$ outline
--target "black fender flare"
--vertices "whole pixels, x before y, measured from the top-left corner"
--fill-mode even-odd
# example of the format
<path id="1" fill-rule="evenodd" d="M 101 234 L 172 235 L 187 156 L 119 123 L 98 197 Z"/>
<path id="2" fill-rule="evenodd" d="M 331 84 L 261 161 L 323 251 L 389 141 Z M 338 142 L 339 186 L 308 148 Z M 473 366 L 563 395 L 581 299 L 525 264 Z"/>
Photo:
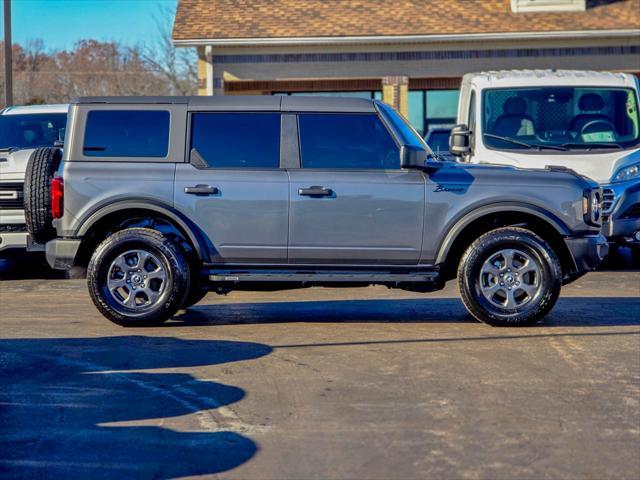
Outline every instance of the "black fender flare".
<path id="1" fill-rule="evenodd" d="M 148 210 L 159 214 L 166 217 L 176 224 L 187 235 L 188 239 L 194 247 L 199 258 L 205 262 L 209 261 L 209 251 L 207 247 L 208 243 L 205 236 L 195 224 L 187 217 L 173 208 L 162 203 L 146 199 L 135 200 L 117 201 L 106 205 L 102 205 L 90 213 L 80 222 L 80 226 L 74 234 L 75 237 L 83 237 L 96 225 L 108 215 L 127 210 Z"/>
<path id="2" fill-rule="evenodd" d="M 538 218 L 551 225 L 561 236 L 570 236 L 572 233 L 564 222 L 551 213 L 540 207 L 530 204 L 518 202 L 503 202 L 490 204 L 475 208 L 471 211 L 464 214 L 451 222 L 454 225 L 449 229 L 438 247 L 435 264 L 440 264 L 444 263 L 449 253 L 451 247 L 462 231 L 472 222 L 482 217 L 496 213 L 507 212 L 517 212 L 529 214 Z"/>

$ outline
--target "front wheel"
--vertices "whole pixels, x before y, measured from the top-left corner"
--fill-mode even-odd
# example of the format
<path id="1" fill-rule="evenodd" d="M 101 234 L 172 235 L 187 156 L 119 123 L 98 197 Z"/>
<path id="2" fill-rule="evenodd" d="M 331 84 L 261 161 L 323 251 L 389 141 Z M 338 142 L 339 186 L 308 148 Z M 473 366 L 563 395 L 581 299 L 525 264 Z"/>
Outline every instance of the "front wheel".
<path id="1" fill-rule="evenodd" d="M 560 263 L 553 249 L 541 238 L 529 230 L 513 227 L 505 227 L 488 232 L 472 243 L 463 255 L 458 271 L 458 283 L 463 303 L 472 316 L 481 321 L 494 326 L 521 326 L 534 324 L 544 317 L 555 304 L 559 296 L 562 280 L 562 271 Z"/>
<path id="2" fill-rule="evenodd" d="M 87 269 L 87 278 L 90 295 L 98 310 L 107 318 L 117 324 L 128 327 L 160 325 L 173 316 L 185 301 L 190 286 L 190 272 L 189 265 L 180 247 L 160 232 L 145 228 L 130 228 L 115 233 L 100 244 L 93 255 Z"/>

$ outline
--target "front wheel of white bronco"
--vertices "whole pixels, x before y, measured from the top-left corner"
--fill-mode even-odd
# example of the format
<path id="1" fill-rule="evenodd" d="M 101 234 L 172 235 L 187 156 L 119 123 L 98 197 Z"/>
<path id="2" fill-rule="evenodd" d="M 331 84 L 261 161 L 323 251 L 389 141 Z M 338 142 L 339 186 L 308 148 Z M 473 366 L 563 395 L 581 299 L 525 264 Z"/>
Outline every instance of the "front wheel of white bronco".
<path id="1" fill-rule="evenodd" d="M 190 285 L 190 272 L 189 265 L 181 248 L 160 232 L 145 228 L 129 228 L 115 233 L 102 242 L 95 251 L 88 266 L 87 273 L 88 288 L 92 299 L 99 311 L 112 322 L 127 327 L 160 325 L 174 315 L 184 302 Z"/>
<path id="2" fill-rule="evenodd" d="M 557 301 L 562 283 L 562 269 L 557 256 L 548 243 L 532 232 L 523 228 L 507 227 L 490 231 L 473 242 L 465 252 L 460 263 L 458 271 L 458 281 L 461 297 L 466 308 L 476 319 L 494 326 L 521 326 L 535 324 L 548 313 Z"/>

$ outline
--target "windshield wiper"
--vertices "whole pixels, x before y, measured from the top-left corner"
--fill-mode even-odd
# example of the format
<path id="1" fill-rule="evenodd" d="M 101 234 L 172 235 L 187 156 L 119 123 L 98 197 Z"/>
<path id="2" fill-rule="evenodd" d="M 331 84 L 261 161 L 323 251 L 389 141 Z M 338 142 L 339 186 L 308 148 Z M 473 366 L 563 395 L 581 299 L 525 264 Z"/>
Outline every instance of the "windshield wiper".
<path id="1" fill-rule="evenodd" d="M 563 147 L 575 149 L 585 149 L 590 150 L 594 148 L 624 148 L 619 143 L 611 142 L 594 142 L 592 143 L 566 143 L 562 144 Z"/>
<path id="2" fill-rule="evenodd" d="M 509 142 L 514 144 L 519 145 L 526 147 L 530 149 L 535 149 L 540 150 L 545 149 L 562 151 L 566 151 L 568 148 L 563 145 L 552 145 L 532 144 L 509 137 L 497 135 L 490 133 L 485 133 L 482 135 L 497 139 Z"/>
<path id="3" fill-rule="evenodd" d="M 443 156 L 438 153 L 432 152 L 434 153 L 427 153 L 427 159 L 437 161 L 442 161 L 440 162 L 447 161 Z"/>

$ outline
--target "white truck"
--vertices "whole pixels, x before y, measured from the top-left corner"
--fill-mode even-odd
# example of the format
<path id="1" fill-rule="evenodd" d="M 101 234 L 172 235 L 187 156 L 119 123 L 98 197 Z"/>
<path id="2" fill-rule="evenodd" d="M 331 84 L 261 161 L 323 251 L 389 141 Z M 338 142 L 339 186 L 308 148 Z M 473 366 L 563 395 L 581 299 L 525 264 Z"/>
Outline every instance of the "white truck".
<path id="1" fill-rule="evenodd" d="M 450 151 L 462 162 L 502 164 L 525 168 L 543 168 L 550 167 L 569 168 L 600 183 L 603 189 L 603 233 L 613 245 L 625 245 L 631 247 L 637 259 L 640 252 L 640 120 L 638 110 L 639 79 L 632 74 L 590 71 L 550 70 L 523 70 L 519 71 L 494 71 L 468 74 L 463 77 L 458 105 L 457 124 L 451 131 Z"/>
<path id="2" fill-rule="evenodd" d="M 0 110 L 0 257 L 19 250 L 25 250 L 27 246 L 27 232 L 25 220 L 23 200 L 25 173 L 28 161 L 35 148 L 46 146 L 53 146 L 55 142 L 63 140 L 66 124 L 68 105 L 46 105 L 10 107 Z"/>

